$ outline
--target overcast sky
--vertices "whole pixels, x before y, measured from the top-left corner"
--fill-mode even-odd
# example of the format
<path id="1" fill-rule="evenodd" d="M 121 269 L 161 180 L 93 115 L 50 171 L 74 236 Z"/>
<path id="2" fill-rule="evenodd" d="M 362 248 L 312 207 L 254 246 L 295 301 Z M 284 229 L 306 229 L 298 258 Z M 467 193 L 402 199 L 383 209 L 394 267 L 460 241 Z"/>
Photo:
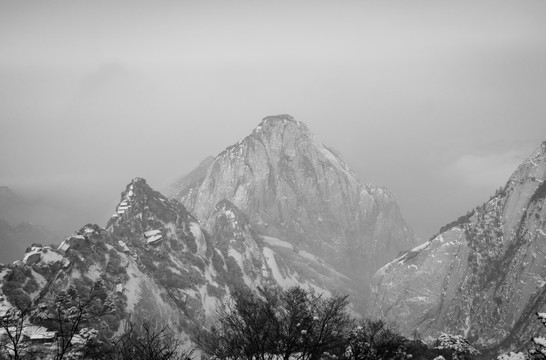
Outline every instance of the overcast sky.
<path id="1" fill-rule="evenodd" d="M 144 177 L 158 190 L 196 166 L 205 156 L 214 155 L 246 135 L 266 116 L 285 112 L 306 123 L 322 142 L 338 150 L 363 181 L 386 186 L 394 193 L 410 226 L 424 239 L 471 208 L 484 202 L 495 189 L 503 185 L 516 167 L 546 136 L 546 1 L 538 1 L 191 1 L 0 1 L 0 185 L 8 185 L 22 194 L 47 198 L 73 214 L 67 233 L 90 221 L 104 225 L 119 200 L 119 194 L 134 176 Z"/>

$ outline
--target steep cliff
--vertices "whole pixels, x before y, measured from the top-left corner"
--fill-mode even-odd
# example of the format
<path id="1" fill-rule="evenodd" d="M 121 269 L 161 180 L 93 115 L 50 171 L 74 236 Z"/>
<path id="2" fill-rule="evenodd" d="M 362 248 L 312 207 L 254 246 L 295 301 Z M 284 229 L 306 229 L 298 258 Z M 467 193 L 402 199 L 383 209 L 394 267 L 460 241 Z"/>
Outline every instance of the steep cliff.
<path id="1" fill-rule="evenodd" d="M 243 212 L 257 232 L 286 241 L 296 247 L 318 256 L 353 278 L 367 280 L 376 269 L 401 251 L 415 246 L 415 238 L 402 217 L 395 199 L 389 192 L 380 187 L 362 184 L 354 173 L 339 156 L 320 143 L 304 124 L 287 115 L 266 117 L 251 134 L 218 155 L 209 166 L 205 176 L 191 186 L 171 187 L 170 196 L 180 201 L 200 219 L 205 219 L 219 201 L 228 200 Z"/>
<path id="2" fill-rule="evenodd" d="M 377 271 L 372 284 L 371 314 L 395 320 L 406 334 L 417 332 L 425 336 L 435 336 L 441 332 L 446 332 L 464 335 L 478 346 L 490 348 L 513 348 L 524 347 L 534 332 L 538 331 L 540 324 L 534 317 L 535 311 L 543 311 L 546 307 L 546 195 L 546 142 L 543 142 L 512 175 L 506 185 L 488 201 L 444 228 L 438 236 L 406 253 Z"/>

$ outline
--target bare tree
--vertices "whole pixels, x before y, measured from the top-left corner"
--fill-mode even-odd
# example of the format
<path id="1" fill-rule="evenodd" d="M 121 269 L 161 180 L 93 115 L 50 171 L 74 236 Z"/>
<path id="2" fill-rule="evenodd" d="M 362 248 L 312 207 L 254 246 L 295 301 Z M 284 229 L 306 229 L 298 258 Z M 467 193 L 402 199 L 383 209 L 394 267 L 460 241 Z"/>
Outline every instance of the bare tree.
<path id="1" fill-rule="evenodd" d="M 282 306 L 280 310 L 282 321 L 279 321 L 280 328 L 277 339 L 281 356 L 284 360 L 288 360 L 295 353 L 301 351 L 305 344 L 304 339 L 306 335 L 306 329 L 311 329 L 313 322 L 313 316 L 311 312 L 309 293 L 300 287 L 294 287 L 285 291 L 281 294 Z"/>
<path id="2" fill-rule="evenodd" d="M 346 342 L 346 336 L 349 328 L 353 323 L 346 311 L 348 304 L 348 296 L 335 295 L 329 298 L 317 297 L 311 297 L 309 305 L 313 318 L 310 328 L 305 335 L 304 340 L 304 344 L 301 358 L 305 360 L 319 360 L 324 354 L 339 355 L 343 354 L 344 349 Z"/>
<path id="3" fill-rule="evenodd" d="M 250 292 L 236 292 L 231 303 L 225 305 L 218 310 L 219 323 L 208 332 L 202 333 L 198 340 L 201 349 L 210 354 L 221 359 L 231 358 L 267 360 L 271 358 L 276 338 L 276 333 L 278 326 L 275 322 L 275 297 L 271 296 L 266 299 L 261 298 Z"/>
<path id="4" fill-rule="evenodd" d="M 234 358 L 267 360 L 280 356 L 286 360 L 297 354 L 301 360 L 317 360 L 326 353 L 344 353 L 344 337 L 352 321 L 345 311 L 348 304 L 347 297 L 335 295 L 329 298 L 314 295 L 299 287 L 294 287 L 287 290 L 273 289 L 261 289 L 258 295 L 248 292 L 234 294 L 232 302 L 220 310 L 218 324 L 198 338 L 197 342 L 202 350 L 220 359 Z"/>
<path id="5" fill-rule="evenodd" d="M 57 360 L 65 359 L 70 355 L 77 353 L 81 353 L 88 343 L 98 336 L 98 331 L 85 327 L 90 324 L 91 314 L 98 316 L 100 314 L 92 310 L 102 309 L 100 302 L 99 295 L 103 293 L 103 285 L 101 280 L 95 282 L 88 293 L 83 293 L 79 291 L 72 285 L 65 290 L 56 293 L 51 300 L 38 304 L 32 314 L 32 320 L 43 325 L 56 333 L 54 344 L 55 348 L 53 358 Z"/>
<path id="6" fill-rule="evenodd" d="M 405 359 L 406 355 L 404 346 L 405 338 L 399 334 L 390 327 L 382 320 L 376 320 L 364 319 L 348 334 L 348 345 L 343 358 L 350 360 L 401 359 Z"/>
<path id="7" fill-rule="evenodd" d="M 95 284 L 89 295 L 86 297 L 82 296 L 74 287 L 70 287 L 67 291 L 63 291 L 57 294 L 54 300 L 54 305 L 52 311 L 52 317 L 54 321 L 57 332 L 56 351 L 55 359 L 60 360 L 64 358 L 72 347 L 75 336 L 79 333 L 81 329 L 89 320 L 89 309 L 92 303 L 96 298 L 97 294 L 96 289 L 99 285 Z"/>
<path id="8" fill-rule="evenodd" d="M 2 329 L 2 333 L 0 336 L 0 344 L 1 354 L 7 356 L 7 358 L 17 360 L 22 359 L 27 353 L 28 347 L 28 343 L 23 341 L 23 334 L 30 311 L 30 303 L 26 304 L 17 304 L 15 308 L 10 308 L 0 319 L 0 328 Z"/>
<path id="9" fill-rule="evenodd" d="M 113 341 L 111 346 L 107 351 L 103 351 L 100 357 L 96 356 L 92 359 L 119 360 L 185 360 L 192 357 L 193 349 L 186 351 L 182 350 L 182 344 L 180 340 L 176 338 L 170 328 L 166 326 L 159 327 L 155 327 L 148 323 L 143 323 L 140 327 L 131 322 L 127 324 L 124 332 L 120 337 Z"/>

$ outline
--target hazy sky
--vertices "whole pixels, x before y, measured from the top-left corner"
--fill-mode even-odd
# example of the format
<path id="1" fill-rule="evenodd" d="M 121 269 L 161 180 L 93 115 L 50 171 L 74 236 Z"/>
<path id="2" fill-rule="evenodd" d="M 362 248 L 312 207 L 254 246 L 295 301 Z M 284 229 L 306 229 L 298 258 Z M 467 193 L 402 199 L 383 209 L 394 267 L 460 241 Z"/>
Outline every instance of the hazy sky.
<path id="1" fill-rule="evenodd" d="M 364 181 L 387 186 L 398 199 L 407 221 L 426 240 L 441 226 L 486 200 L 495 189 L 503 185 L 516 166 L 546 137 L 546 1 L 532 1 L 172 1 L 0 1 L 0 185 L 7 185 L 23 194 L 47 198 L 72 214 L 67 233 L 90 221 L 104 225 L 114 208 L 125 185 L 135 176 L 142 176 L 159 189 L 197 165 L 206 155 L 214 155 L 246 135 L 267 115 L 287 113 L 304 122 L 327 145 L 338 150 Z"/>

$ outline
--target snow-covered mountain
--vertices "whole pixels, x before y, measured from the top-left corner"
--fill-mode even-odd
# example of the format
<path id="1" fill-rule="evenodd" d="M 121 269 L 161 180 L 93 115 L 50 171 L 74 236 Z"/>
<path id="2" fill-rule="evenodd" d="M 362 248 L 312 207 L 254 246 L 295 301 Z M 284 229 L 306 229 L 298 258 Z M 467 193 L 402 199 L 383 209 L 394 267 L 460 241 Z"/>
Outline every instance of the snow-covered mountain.
<path id="1" fill-rule="evenodd" d="M 153 321 L 176 330 L 186 341 L 215 316 L 217 307 L 235 290 L 256 290 L 258 286 L 278 285 L 285 288 L 294 285 L 300 285 L 314 292 L 325 293 L 336 290 L 355 295 L 352 310 L 363 313 L 358 290 L 354 282 L 319 258 L 280 239 L 262 236 L 252 229 L 245 215 L 230 202 L 224 200 L 217 205 L 203 226 L 177 201 L 166 197 L 149 187 L 144 179 L 136 178 L 124 189 L 115 213 L 104 229 L 96 225 L 87 225 L 73 235 L 65 239 L 58 247 L 35 245 L 28 249 L 22 260 L 6 265 L 0 265 L 0 313 L 16 304 L 32 301 L 37 308 L 42 304 L 51 303 L 54 294 L 73 285 L 84 294 L 96 280 L 101 280 L 106 290 L 102 305 L 117 304 L 116 310 L 94 319 L 92 326 L 107 334 L 112 334 L 120 330 L 127 319 L 136 322 Z"/>
<path id="2" fill-rule="evenodd" d="M 228 200 L 247 216 L 249 222 L 258 233 L 281 239 L 296 247 L 321 258 L 352 278 L 362 280 L 364 284 L 378 268 L 403 250 L 407 250 L 416 244 L 414 235 L 405 222 L 394 197 L 385 189 L 377 186 L 361 183 L 357 176 L 337 154 L 318 141 L 304 123 L 297 121 L 289 115 L 267 116 L 248 136 L 228 148 L 213 159 L 202 163 L 197 169 L 168 189 L 169 196 L 182 202 L 188 210 L 200 219 L 206 219 L 220 201 Z M 202 171 L 205 163 L 208 170 Z"/>
<path id="3" fill-rule="evenodd" d="M 464 335 L 477 346 L 506 348 L 523 346 L 541 326 L 534 315 L 537 311 L 546 311 L 546 142 L 544 142 L 516 170 L 505 185 L 490 200 L 443 228 L 439 234 L 429 241 L 404 254 L 377 271 L 374 277 L 370 308 L 372 314 L 395 320 L 406 334 L 417 332 L 424 336 L 435 336 L 441 332 Z"/>
<path id="4" fill-rule="evenodd" d="M 237 290 L 254 290 L 266 286 L 288 287 L 298 285 L 317 293 L 338 293 L 350 295 L 351 309 L 357 315 L 365 312 L 365 295 L 370 273 L 401 250 L 411 248 L 415 243 L 414 235 L 403 220 L 395 200 L 385 189 L 360 183 L 356 176 L 338 156 L 318 142 L 305 125 L 286 115 L 265 118 L 250 135 L 215 158 L 206 159 L 198 168 L 169 188 L 172 196 L 168 198 L 150 187 L 143 178 L 135 178 L 126 186 L 112 216 L 104 228 L 89 224 L 56 246 L 32 245 L 21 260 L 0 267 L 0 312 L 16 304 L 31 301 L 36 308 L 53 301 L 54 294 L 71 286 L 84 293 L 99 280 L 105 291 L 96 308 L 109 308 L 107 313 L 95 316 L 91 325 L 108 336 L 120 331 L 127 320 L 135 322 L 151 321 L 166 325 L 177 331 L 181 338 L 190 338 L 215 317 L 218 306 Z"/>

